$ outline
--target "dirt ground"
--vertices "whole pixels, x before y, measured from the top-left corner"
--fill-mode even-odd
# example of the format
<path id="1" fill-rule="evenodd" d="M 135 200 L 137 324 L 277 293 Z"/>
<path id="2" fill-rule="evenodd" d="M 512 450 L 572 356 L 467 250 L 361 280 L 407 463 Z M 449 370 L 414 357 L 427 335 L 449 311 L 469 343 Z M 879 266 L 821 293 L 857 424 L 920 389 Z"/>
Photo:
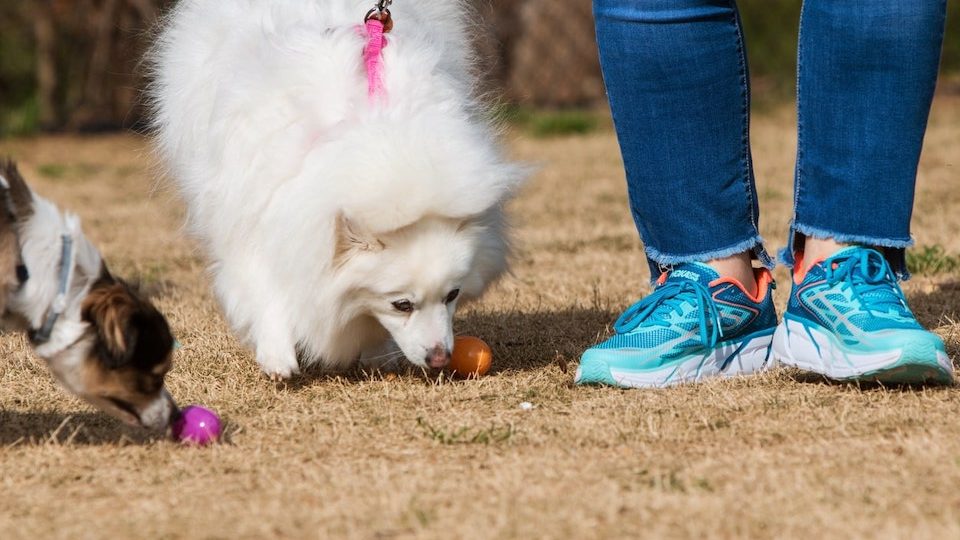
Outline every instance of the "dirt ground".
<path id="1" fill-rule="evenodd" d="M 512 153 L 541 168 L 512 208 L 519 248 L 513 274 L 480 303 L 460 314 L 457 331 L 482 336 L 495 350 L 492 374 L 476 381 L 433 381 L 411 374 L 392 381 L 373 376 L 329 377 L 314 375 L 277 386 L 261 376 L 249 352 L 232 338 L 210 293 L 203 257 L 181 231 L 182 207 L 170 193 L 155 188 L 147 142 L 132 135 L 0 141 L 0 153 L 15 155 L 38 191 L 80 214 L 87 230 L 118 273 L 138 277 L 168 316 L 181 345 L 168 386 L 181 403 L 202 403 L 219 411 L 228 423 L 226 444 L 195 450 L 124 427 L 65 394 L 16 334 L 0 341 L 0 538 L 406 538 L 811 537 L 960 537 L 960 390 L 953 388 L 891 389 L 837 385 L 784 370 L 746 379 L 651 391 L 575 388 L 571 383 L 579 352 L 603 337 L 619 311 L 648 290 L 646 265 L 627 209 L 621 164 L 613 134 L 607 128 L 591 135 L 537 139 L 511 134 Z M 919 245 L 960 253 L 960 98 L 937 98 L 922 162 L 913 232 Z M 783 245 L 790 212 L 795 135 L 792 111 L 786 108 L 754 117 L 754 148 L 763 213 L 762 231 L 774 250 Z M 945 338 L 953 359 L 960 358 L 960 271 L 916 276 L 904 287 L 921 321 Z"/>

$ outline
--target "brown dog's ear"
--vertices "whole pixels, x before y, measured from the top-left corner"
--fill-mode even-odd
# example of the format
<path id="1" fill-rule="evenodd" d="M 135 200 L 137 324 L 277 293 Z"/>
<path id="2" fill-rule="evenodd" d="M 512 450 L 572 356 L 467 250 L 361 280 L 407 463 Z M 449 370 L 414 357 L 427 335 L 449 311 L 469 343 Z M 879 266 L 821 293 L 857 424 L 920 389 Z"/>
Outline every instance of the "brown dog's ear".
<path id="1" fill-rule="evenodd" d="M 21 249 L 19 242 L 19 229 L 32 212 L 32 197 L 16 166 L 12 161 L 0 159 L 0 312 L 6 313 L 6 303 L 11 292 L 21 285 L 28 277 L 29 273 L 23 264 Z M 26 214 L 21 220 L 20 214 Z"/>
<path id="2" fill-rule="evenodd" d="M 150 302 L 139 295 L 137 291 L 121 280 L 114 279 L 103 266 L 103 273 L 84 301 L 82 309 L 83 320 L 94 326 L 97 333 L 96 353 L 103 364 L 112 369 L 131 365 L 144 372 L 151 371 L 155 366 L 168 363 L 174 340 L 165 318 Z"/>
<path id="3" fill-rule="evenodd" d="M 83 319 L 94 327 L 97 333 L 96 353 L 106 366 L 116 368 L 131 362 L 138 338 L 137 329 L 131 319 L 137 310 L 137 300 L 125 284 L 109 279 L 103 279 L 96 283 L 84 301 L 82 312 Z"/>
<path id="4" fill-rule="evenodd" d="M 8 159 L 0 159 L 0 187 L 8 210 L 12 213 L 15 220 L 21 222 L 25 221 L 33 214 L 33 195 L 20 173 L 15 163 Z"/>
<path id="5" fill-rule="evenodd" d="M 335 229 L 335 244 L 334 263 L 338 266 L 348 258 L 350 254 L 359 251 L 381 251 L 385 247 L 382 241 L 375 237 L 374 235 L 360 229 L 357 225 L 351 222 L 342 212 L 338 214 Z"/>

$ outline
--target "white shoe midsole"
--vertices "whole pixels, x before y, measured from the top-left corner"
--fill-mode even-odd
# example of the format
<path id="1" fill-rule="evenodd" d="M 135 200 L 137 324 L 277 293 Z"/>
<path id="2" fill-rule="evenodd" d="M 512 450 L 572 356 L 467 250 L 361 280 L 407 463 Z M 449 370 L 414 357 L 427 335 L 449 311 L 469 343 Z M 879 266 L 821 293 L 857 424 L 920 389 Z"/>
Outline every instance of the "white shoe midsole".
<path id="1" fill-rule="evenodd" d="M 903 357 L 903 349 L 896 349 L 873 353 L 851 353 L 838 346 L 830 335 L 795 321 L 786 319 L 781 322 L 774 335 L 773 344 L 773 357 L 785 365 L 821 374 L 831 378 L 847 378 L 854 377 L 893 366 Z"/>
<path id="2" fill-rule="evenodd" d="M 719 346 L 709 353 L 699 356 L 692 356 L 676 364 L 661 369 L 641 372 L 610 369 L 611 376 L 620 386 L 643 387 L 659 387 L 697 381 L 717 377 L 731 377 L 750 374 L 766 369 L 773 334 L 754 336 L 745 344 L 741 342 L 733 342 Z"/>

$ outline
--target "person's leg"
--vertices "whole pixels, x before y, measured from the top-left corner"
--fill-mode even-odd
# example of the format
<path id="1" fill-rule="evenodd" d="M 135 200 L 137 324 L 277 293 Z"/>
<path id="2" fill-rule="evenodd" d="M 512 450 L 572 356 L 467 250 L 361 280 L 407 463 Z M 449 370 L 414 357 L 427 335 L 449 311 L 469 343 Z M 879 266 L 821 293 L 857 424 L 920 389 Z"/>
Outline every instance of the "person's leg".
<path id="1" fill-rule="evenodd" d="M 833 0 L 804 0 L 798 54 L 798 146 L 795 194 L 796 213 L 790 230 L 790 244 L 783 254 L 786 263 L 795 266 L 794 289 L 774 344 L 776 355 L 787 363 L 839 379 L 875 379 L 894 382 L 949 381 L 953 375 L 941 339 L 921 328 L 908 308 L 896 279 L 907 275 L 904 251 L 911 243 L 909 230 L 918 162 L 937 75 L 945 18 L 945 0 L 906 2 L 899 0 L 860 2 Z"/>
<path id="2" fill-rule="evenodd" d="M 757 228 L 758 212 L 749 142 L 749 85 L 746 56 L 736 8 L 730 0 L 647 0 L 640 2 L 596 0 L 594 6 L 603 75 L 626 170 L 632 214 L 645 246 L 654 280 L 662 267 L 678 263 L 721 259 L 753 250 L 768 264 Z"/>
<path id="3" fill-rule="evenodd" d="M 594 7 L 602 68 L 627 175 L 631 209 L 658 287 L 650 296 L 629 309 L 615 325 L 617 335 L 585 352 L 576 378 L 579 383 L 604 383 L 622 386 L 658 386 L 720 375 L 749 372 L 763 366 L 776 319 L 769 293 L 769 272 L 752 270 L 751 255 L 770 265 L 757 229 L 758 212 L 749 143 L 749 85 L 745 50 L 736 7 L 732 0 L 645 0 L 641 2 L 594 0 Z"/>
<path id="4" fill-rule="evenodd" d="M 804 252 L 804 236 L 886 248 L 896 273 L 906 274 L 903 250 L 911 244 L 910 227 L 918 162 L 937 75 L 945 22 L 945 0 L 910 1 L 890 0 L 859 2 L 832 0 L 806 0 L 803 5 L 798 52 L 798 144 L 795 193 L 796 212 L 790 233 L 799 233 L 793 249 Z M 791 252 L 784 253 L 785 259 L 792 263 Z"/>

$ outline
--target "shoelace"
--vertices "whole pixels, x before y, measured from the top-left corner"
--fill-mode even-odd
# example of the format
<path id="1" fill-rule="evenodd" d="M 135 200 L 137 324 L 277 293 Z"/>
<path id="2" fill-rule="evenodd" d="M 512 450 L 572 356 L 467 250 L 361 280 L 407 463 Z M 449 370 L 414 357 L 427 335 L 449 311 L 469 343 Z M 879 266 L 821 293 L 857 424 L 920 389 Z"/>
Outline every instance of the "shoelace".
<path id="1" fill-rule="evenodd" d="M 700 338 L 703 344 L 710 347 L 715 346 L 723 335 L 719 311 L 708 289 L 697 282 L 687 280 L 667 281 L 645 298 L 628 308 L 614 324 L 615 331 L 619 334 L 629 333 L 654 315 L 678 311 L 685 302 L 693 304 L 699 319 Z M 670 326 L 666 321 L 653 321 L 660 326 Z"/>
<path id="2" fill-rule="evenodd" d="M 886 312 L 894 310 L 900 313 L 908 309 L 902 290 L 896 284 L 896 278 L 888 262 L 878 250 L 862 249 L 858 254 L 833 257 L 825 260 L 826 278 L 829 285 L 839 284 L 852 290 L 854 296 L 867 311 Z"/>

